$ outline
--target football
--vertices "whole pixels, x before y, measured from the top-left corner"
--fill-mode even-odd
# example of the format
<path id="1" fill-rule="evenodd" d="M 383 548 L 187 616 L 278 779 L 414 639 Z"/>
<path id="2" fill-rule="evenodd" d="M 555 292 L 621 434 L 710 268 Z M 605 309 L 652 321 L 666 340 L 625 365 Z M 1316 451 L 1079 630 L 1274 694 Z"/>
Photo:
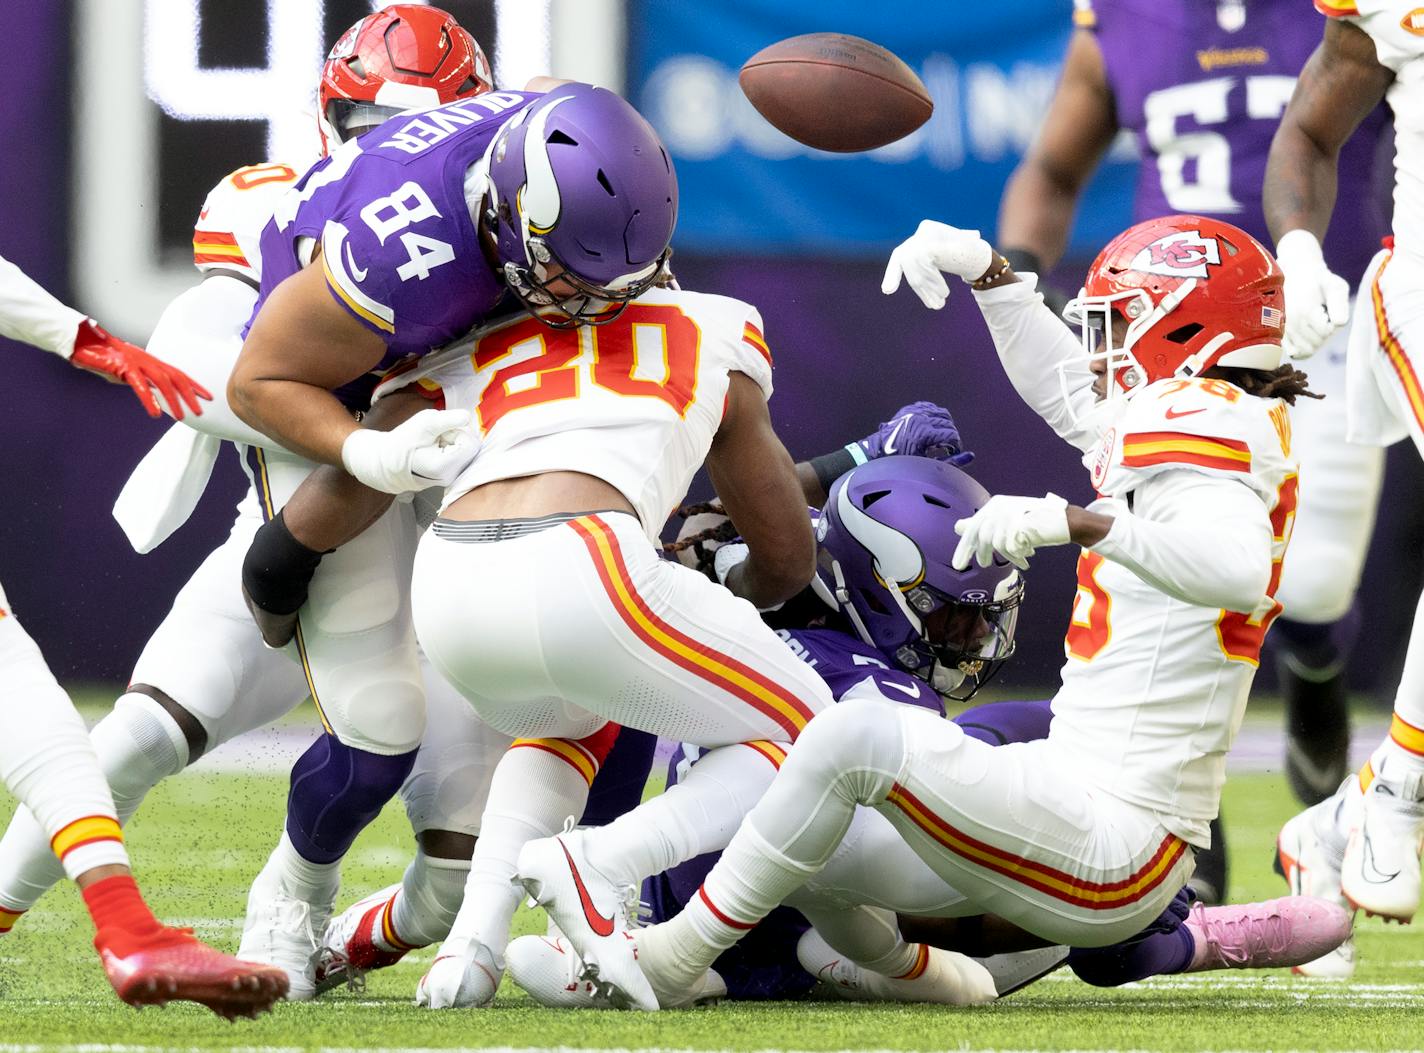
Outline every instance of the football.
<path id="1" fill-rule="evenodd" d="M 908 65 L 887 49 L 862 38 L 839 33 L 814 33 L 789 38 L 762 49 L 741 67 L 738 83 L 757 111 L 779 130 L 802 144 L 826 151 L 846 153 L 873 149 L 901 139 L 927 122 L 935 107 L 924 85 Z"/>

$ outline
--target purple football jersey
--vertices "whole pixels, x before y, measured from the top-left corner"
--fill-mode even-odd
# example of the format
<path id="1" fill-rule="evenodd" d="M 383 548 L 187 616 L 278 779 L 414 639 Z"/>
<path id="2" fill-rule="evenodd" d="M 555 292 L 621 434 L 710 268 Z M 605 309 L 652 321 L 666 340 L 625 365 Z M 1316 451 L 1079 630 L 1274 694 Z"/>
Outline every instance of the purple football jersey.
<path id="1" fill-rule="evenodd" d="M 829 629 L 778 629 L 778 634 L 792 651 L 815 670 L 826 683 L 837 702 L 854 687 L 867 681 L 872 689 L 889 699 L 928 709 L 942 715 L 945 706 L 940 696 L 925 683 L 907 672 L 892 666 L 886 656 L 875 648 L 846 633 Z"/>
<path id="2" fill-rule="evenodd" d="M 1095 28 L 1120 126 L 1133 132 L 1143 159 L 1134 200 L 1134 221 L 1172 213 L 1196 213 L 1233 223 L 1273 248 L 1262 209 L 1262 189 L 1268 151 L 1298 73 L 1322 38 L 1324 19 L 1302 0 L 1077 0 L 1076 24 Z M 1367 118 L 1341 152 L 1338 202 L 1323 249 L 1331 269 L 1351 281 L 1357 281 L 1388 230 L 1387 177 L 1380 175 L 1381 141 L 1388 131 L 1388 112 L 1381 106 Z"/>
<path id="3" fill-rule="evenodd" d="M 280 204 L 262 235 L 263 280 L 254 319 L 275 286 L 301 268 L 298 240 L 307 237 L 321 243 L 321 260 L 331 294 L 352 316 L 384 339 L 389 350 L 375 372 L 380 373 L 409 356 L 420 356 L 459 337 L 495 312 L 506 286 L 484 256 L 464 192 L 468 170 L 483 157 L 496 131 L 540 96 L 532 93 L 502 91 L 462 100 L 420 113 L 401 115 L 340 148 L 309 170 Z M 370 386 L 359 381 L 338 391 L 350 405 L 361 402 L 354 393 Z"/>

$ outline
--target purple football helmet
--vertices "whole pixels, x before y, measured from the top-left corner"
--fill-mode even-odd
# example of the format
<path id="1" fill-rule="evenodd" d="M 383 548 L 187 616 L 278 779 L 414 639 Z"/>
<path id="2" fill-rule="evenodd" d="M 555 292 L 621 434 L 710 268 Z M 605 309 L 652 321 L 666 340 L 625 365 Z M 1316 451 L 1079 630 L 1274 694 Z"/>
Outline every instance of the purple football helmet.
<path id="1" fill-rule="evenodd" d="M 678 192 L 676 175 L 666 150 L 654 129 L 628 102 L 610 91 L 581 83 L 560 86 L 507 122 L 490 145 L 487 226 L 495 238 L 499 265 L 508 287 L 541 320 L 558 327 L 606 322 L 664 276 L 677 214 Z M 562 280 L 565 292 L 552 291 Z"/>
<path id="2" fill-rule="evenodd" d="M 845 615 L 862 639 L 947 697 L 965 701 L 1013 654 L 1015 629 L 1024 586 L 1016 568 L 998 559 L 994 566 L 957 570 L 950 564 L 958 541 L 954 523 L 975 513 L 990 499 L 986 489 L 954 465 L 922 457 L 888 456 L 858 466 L 834 482 L 816 528 L 819 549 L 815 592 Z"/>

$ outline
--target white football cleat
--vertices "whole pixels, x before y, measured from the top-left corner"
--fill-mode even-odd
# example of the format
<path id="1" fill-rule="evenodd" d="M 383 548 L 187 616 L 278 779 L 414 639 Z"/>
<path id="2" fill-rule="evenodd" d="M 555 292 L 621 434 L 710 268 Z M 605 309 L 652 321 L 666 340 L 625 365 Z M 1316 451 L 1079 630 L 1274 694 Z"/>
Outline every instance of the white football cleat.
<path id="1" fill-rule="evenodd" d="M 359 900 L 331 920 L 324 931 L 314 964 L 314 979 L 317 995 L 344 984 L 357 991 L 364 990 L 364 973 L 397 964 L 409 950 L 387 950 L 375 944 L 375 936 L 380 930 L 383 914 L 393 897 L 400 892 L 402 885 L 398 883 Z"/>
<path id="2" fill-rule="evenodd" d="M 514 981 L 541 1005 L 559 1008 L 620 1008 L 609 1000 L 607 986 L 582 977 L 583 964 L 572 947 L 562 939 L 531 935 L 518 938 L 510 944 L 507 954 L 509 972 Z M 660 1000 L 661 1008 L 712 1005 L 727 996 L 726 985 L 715 971 L 709 969 L 685 998 L 669 998 L 665 1004 Z"/>
<path id="3" fill-rule="evenodd" d="M 319 948 L 317 933 L 323 931 L 332 912 L 338 887 L 335 883 L 329 891 L 309 900 L 298 897 L 283 882 L 274 860 L 269 860 L 250 888 L 242 938 L 237 955 L 241 960 L 279 967 L 288 975 L 289 988 L 285 998 L 289 1001 L 304 1001 L 312 999 L 316 993 L 314 974 L 316 954 Z"/>
<path id="4" fill-rule="evenodd" d="M 1408 924 L 1420 905 L 1420 844 L 1424 835 L 1424 775 L 1413 771 L 1401 780 L 1387 779 L 1383 770 L 1377 772 L 1364 796 L 1360 821 L 1350 833 L 1341 868 L 1341 888 L 1347 902 L 1371 915 Z"/>
<path id="5" fill-rule="evenodd" d="M 1341 866 L 1344 849 L 1344 839 L 1335 822 L 1340 794 L 1349 792 L 1349 786 L 1343 786 L 1336 795 L 1305 810 L 1286 822 L 1278 835 L 1275 869 L 1285 879 L 1291 895 L 1319 898 L 1348 907 L 1340 886 Z M 1353 975 L 1355 967 L 1355 952 L 1353 936 L 1349 936 L 1334 950 L 1317 959 L 1295 966 L 1292 971 L 1300 975 L 1322 978 L 1347 979 Z M 1355 781 L 1353 774 L 1348 781 Z"/>
<path id="6" fill-rule="evenodd" d="M 494 1001 L 503 973 L 503 967 L 499 965 L 492 951 L 479 940 L 447 939 L 435 961 L 417 984 L 416 1005 L 433 1009 L 486 1007 Z"/>
<path id="7" fill-rule="evenodd" d="M 993 977 L 979 962 L 964 955 L 920 944 L 920 959 L 913 978 L 896 979 L 864 968 L 844 957 L 831 947 L 813 927 L 803 935 L 797 945 L 797 956 L 802 968 L 826 984 L 840 997 L 853 1001 L 884 1001 L 930 1003 L 960 1006 L 982 1004 L 998 997 Z"/>
<path id="8" fill-rule="evenodd" d="M 590 865 L 582 848 L 583 832 L 575 830 L 557 836 L 530 841 L 521 848 L 517 864 L 517 879 L 533 899 L 543 906 L 583 962 L 582 978 L 594 982 L 612 1006 L 656 1011 L 660 1003 L 637 960 L 636 940 L 630 930 L 636 923 L 629 909 L 637 894 L 637 889 L 616 886 Z"/>
<path id="9" fill-rule="evenodd" d="M 1060 945 L 1045 947 L 1016 952 L 1006 952 L 984 958 L 973 958 L 989 972 L 999 998 L 1007 996 L 1041 979 L 1050 973 L 1067 964 L 1070 948 Z"/>

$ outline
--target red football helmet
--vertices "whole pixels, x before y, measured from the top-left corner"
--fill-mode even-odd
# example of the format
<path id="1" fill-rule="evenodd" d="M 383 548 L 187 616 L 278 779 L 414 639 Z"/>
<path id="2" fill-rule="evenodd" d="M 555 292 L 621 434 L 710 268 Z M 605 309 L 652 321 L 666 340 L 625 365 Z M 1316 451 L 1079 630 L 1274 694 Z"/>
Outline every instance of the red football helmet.
<path id="1" fill-rule="evenodd" d="M 1094 259 L 1081 292 L 1064 310 L 1065 319 L 1081 325 L 1089 358 L 1106 360 L 1109 396 L 1171 377 L 1191 377 L 1217 365 L 1271 370 L 1281 365 L 1284 316 L 1282 273 L 1272 254 L 1247 232 L 1227 223 L 1199 216 L 1174 215 L 1137 223 L 1112 240 Z M 1120 345 L 1115 346 L 1114 319 L 1127 323 Z"/>
<path id="2" fill-rule="evenodd" d="M 323 66 L 318 93 L 318 121 L 324 156 L 333 147 L 403 111 L 428 108 L 494 90 L 490 64 L 479 44 L 450 14 L 438 8 L 412 4 L 394 4 L 362 19 L 340 36 Z"/>

